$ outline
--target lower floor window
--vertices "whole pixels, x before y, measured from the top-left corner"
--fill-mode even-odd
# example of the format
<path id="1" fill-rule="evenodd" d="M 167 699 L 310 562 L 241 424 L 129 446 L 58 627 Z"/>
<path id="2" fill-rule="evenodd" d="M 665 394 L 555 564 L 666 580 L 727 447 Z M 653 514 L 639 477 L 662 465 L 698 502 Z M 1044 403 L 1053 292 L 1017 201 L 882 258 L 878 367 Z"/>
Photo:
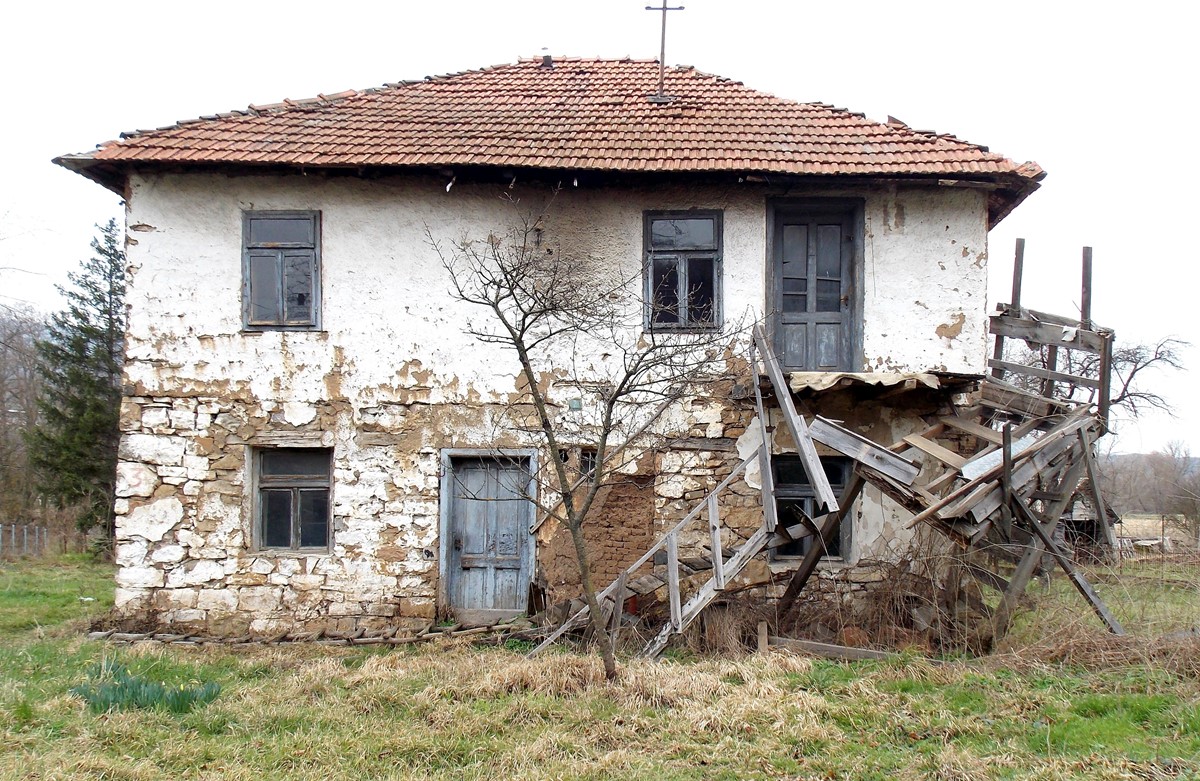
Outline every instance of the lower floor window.
<path id="1" fill-rule="evenodd" d="M 803 517 L 814 518 L 818 510 L 818 500 L 799 456 L 785 454 L 772 456 L 772 469 L 774 478 L 778 523 L 786 529 L 802 523 Z M 851 460 L 839 457 L 823 457 L 821 462 L 835 497 L 841 494 L 850 475 Z M 774 559 L 799 558 L 805 556 L 814 544 L 820 545 L 819 541 L 811 533 L 773 549 Z M 830 557 L 844 557 L 850 551 L 852 524 L 843 523 L 826 545 L 824 555 Z"/>
<path id="2" fill-rule="evenodd" d="M 265 549 L 300 550 L 328 550 L 330 545 L 330 514 L 331 450 L 302 448 L 259 449 L 255 454 L 256 507 L 259 547 Z"/>

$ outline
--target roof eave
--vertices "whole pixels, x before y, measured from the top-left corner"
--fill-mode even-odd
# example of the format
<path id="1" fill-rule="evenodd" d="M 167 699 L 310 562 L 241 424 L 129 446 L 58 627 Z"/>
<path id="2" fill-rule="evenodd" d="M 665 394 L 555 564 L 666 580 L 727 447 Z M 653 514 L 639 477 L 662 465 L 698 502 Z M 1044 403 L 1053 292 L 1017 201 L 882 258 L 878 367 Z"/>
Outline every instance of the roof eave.
<path id="1" fill-rule="evenodd" d="M 127 177 L 127 172 L 123 167 L 108 161 L 98 160 L 90 153 L 60 155 L 52 159 L 53 163 L 83 176 L 88 179 L 97 183 L 121 197 L 125 197 L 125 189 Z"/>

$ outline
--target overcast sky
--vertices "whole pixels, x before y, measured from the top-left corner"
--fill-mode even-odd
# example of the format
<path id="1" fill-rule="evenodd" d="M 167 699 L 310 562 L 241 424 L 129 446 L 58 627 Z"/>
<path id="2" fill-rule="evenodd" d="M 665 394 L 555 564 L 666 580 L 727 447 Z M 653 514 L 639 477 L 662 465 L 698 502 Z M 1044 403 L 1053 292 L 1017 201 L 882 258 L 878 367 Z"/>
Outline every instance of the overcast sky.
<path id="1" fill-rule="evenodd" d="M 1080 247 L 1095 247 L 1094 321 L 1117 330 L 1118 342 L 1154 340 L 1169 335 L 1200 342 L 1192 317 L 1197 309 L 1196 181 L 1200 180 L 1197 97 L 1199 5 L 1191 2 L 804 2 L 678 0 L 687 10 L 670 14 L 666 61 L 699 68 L 790 99 L 832 103 L 883 121 L 890 113 L 915 128 L 949 132 L 1020 161 L 1035 160 L 1050 173 L 1041 188 L 991 233 L 991 300 L 1008 300 L 1014 238 L 1027 238 L 1024 304 L 1064 315 L 1078 311 Z M 169 2 L 63 3 L 47 1 L 9 5 L 0 28 L 0 84 L 4 98 L 0 148 L 6 150 L 0 212 L 0 304 L 57 309 L 55 288 L 87 253 L 94 223 L 123 216 L 117 198 L 101 187 L 48 162 L 57 154 L 85 151 L 125 130 L 155 127 L 202 114 L 508 62 L 546 52 L 558 55 L 658 57 L 660 15 L 643 10 L 648 0 L 518 0 L 364 3 Z M 1200 407 L 1189 384 L 1200 369 L 1200 349 L 1184 355 L 1193 372 L 1151 378 L 1178 409 L 1176 419 L 1157 414 L 1121 424 L 1118 451 L 1151 451 L 1176 438 L 1200 453 Z"/>

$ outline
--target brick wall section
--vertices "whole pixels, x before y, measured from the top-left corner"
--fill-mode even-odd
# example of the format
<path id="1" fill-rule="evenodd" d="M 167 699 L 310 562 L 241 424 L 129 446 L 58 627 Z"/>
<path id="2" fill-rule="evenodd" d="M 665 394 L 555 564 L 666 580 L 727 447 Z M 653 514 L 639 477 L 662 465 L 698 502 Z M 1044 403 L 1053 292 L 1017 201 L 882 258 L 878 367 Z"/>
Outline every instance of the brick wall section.
<path id="1" fill-rule="evenodd" d="M 605 587 L 619 576 L 620 572 L 649 549 L 655 539 L 654 519 L 655 503 L 653 478 L 648 476 L 619 477 L 618 482 L 602 488 L 583 525 L 593 574 L 593 584 L 598 589 Z M 554 603 L 580 596 L 580 584 L 575 552 L 569 531 L 556 523 L 540 546 L 539 563 L 550 603 Z"/>

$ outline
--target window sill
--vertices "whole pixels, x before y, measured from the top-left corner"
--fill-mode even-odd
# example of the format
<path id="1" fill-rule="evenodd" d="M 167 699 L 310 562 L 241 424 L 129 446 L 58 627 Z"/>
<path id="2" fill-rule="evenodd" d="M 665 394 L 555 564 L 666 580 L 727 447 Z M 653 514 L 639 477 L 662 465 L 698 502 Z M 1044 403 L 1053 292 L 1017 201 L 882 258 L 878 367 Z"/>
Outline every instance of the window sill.
<path id="1" fill-rule="evenodd" d="M 711 334 L 720 333 L 723 329 L 722 325 L 700 326 L 667 326 L 659 325 L 651 327 L 644 327 L 643 333 L 649 335 L 690 334 Z"/>
<path id="2" fill-rule="evenodd" d="M 332 555 L 332 550 L 327 548 L 275 549 L 277 548 L 260 548 L 252 550 L 252 555 L 259 557 L 270 558 L 281 558 L 318 557 L 327 557 Z"/>
<path id="3" fill-rule="evenodd" d="M 265 333 L 280 332 L 325 334 L 329 333 L 322 328 L 312 327 L 287 326 L 280 326 L 276 327 L 243 327 L 238 333 L 244 336 L 258 336 Z"/>

